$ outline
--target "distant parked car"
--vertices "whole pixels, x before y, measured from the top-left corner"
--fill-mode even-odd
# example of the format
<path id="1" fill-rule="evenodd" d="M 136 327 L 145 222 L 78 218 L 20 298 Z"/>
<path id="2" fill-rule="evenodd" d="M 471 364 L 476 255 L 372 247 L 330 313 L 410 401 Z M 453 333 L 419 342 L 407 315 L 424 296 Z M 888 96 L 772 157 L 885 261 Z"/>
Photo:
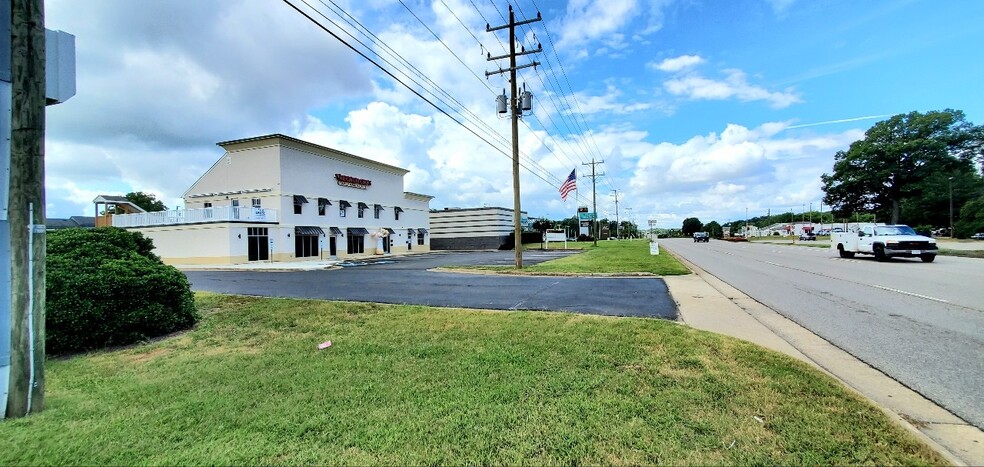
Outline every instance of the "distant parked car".
<path id="1" fill-rule="evenodd" d="M 800 241 L 816 241 L 816 235 L 811 232 L 807 232 L 800 235 L 799 238 Z"/>
<path id="2" fill-rule="evenodd" d="M 973 234 L 970 238 L 972 239 L 979 240 L 984 240 L 984 232 L 981 232 Z"/>

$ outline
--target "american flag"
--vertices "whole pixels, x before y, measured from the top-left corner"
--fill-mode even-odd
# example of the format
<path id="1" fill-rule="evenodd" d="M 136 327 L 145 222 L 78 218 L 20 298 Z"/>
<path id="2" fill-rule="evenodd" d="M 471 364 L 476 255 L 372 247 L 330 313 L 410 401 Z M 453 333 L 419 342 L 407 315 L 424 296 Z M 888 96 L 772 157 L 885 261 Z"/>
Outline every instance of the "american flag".
<path id="1" fill-rule="evenodd" d="M 576 189 L 576 179 L 575 168 L 570 174 L 561 186 L 559 190 L 562 200 L 566 201 L 568 194 Z"/>

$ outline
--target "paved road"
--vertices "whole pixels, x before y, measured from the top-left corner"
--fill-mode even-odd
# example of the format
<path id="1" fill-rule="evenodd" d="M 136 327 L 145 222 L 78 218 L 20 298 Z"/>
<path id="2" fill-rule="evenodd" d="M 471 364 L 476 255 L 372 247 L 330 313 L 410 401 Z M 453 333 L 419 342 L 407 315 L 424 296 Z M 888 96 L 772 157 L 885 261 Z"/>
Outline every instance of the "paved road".
<path id="1" fill-rule="evenodd" d="M 607 315 L 677 319 L 677 309 L 664 282 L 658 278 L 618 278 L 498 276 L 427 271 L 432 268 L 453 265 L 514 265 L 514 252 L 499 252 L 436 253 L 375 259 L 334 270 L 286 272 L 238 271 L 184 271 L 195 290 L 266 296 L 306 298 L 487 309 L 563 311 Z M 560 251 L 544 252 L 532 251 L 524 254 L 524 266 L 571 254 Z"/>
<path id="2" fill-rule="evenodd" d="M 923 263 L 916 259 L 901 259 L 880 263 L 869 257 L 842 259 L 828 249 L 809 247 L 715 241 L 697 244 L 688 239 L 661 239 L 662 246 L 686 258 L 703 269 L 915 390 L 980 428 L 984 429 L 984 259 L 941 256 L 933 263 Z"/>

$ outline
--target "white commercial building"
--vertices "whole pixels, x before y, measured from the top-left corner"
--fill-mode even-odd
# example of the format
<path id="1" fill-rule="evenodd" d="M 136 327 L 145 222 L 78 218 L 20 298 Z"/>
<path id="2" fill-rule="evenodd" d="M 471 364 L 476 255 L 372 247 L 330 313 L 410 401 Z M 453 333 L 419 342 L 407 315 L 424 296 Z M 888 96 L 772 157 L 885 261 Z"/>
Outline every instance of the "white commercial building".
<path id="1" fill-rule="evenodd" d="M 429 207 L 431 196 L 404 191 L 404 176 L 407 170 L 282 135 L 276 134 L 217 143 L 227 152 L 183 194 L 186 209 L 112 216 L 112 225 L 137 231 L 154 240 L 157 254 L 168 264 L 230 264 L 257 261 L 298 261 L 424 251 L 430 250 Z"/>

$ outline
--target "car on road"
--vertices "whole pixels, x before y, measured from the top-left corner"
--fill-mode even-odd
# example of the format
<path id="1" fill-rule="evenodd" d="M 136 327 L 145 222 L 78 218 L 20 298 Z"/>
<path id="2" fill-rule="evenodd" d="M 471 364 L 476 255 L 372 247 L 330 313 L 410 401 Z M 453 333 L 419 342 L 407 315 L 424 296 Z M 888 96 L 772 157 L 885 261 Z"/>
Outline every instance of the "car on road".
<path id="1" fill-rule="evenodd" d="M 707 232 L 695 232 L 693 235 L 694 242 L 709 242 L 709 233 Z"/>
<path id="2" fill-rule="evenodd" d="M 984 232 L 981 232 L 973 234 L 970 238 L 972 239 L 979 240 L 984 240 Z"/>
<path id="3" fill-rule="evenodd" d="M 810 232 L 807 232 L 800 235 L 799 238 L 800 241 L 816 241 L 817 238 L 816 235 Z"/>

